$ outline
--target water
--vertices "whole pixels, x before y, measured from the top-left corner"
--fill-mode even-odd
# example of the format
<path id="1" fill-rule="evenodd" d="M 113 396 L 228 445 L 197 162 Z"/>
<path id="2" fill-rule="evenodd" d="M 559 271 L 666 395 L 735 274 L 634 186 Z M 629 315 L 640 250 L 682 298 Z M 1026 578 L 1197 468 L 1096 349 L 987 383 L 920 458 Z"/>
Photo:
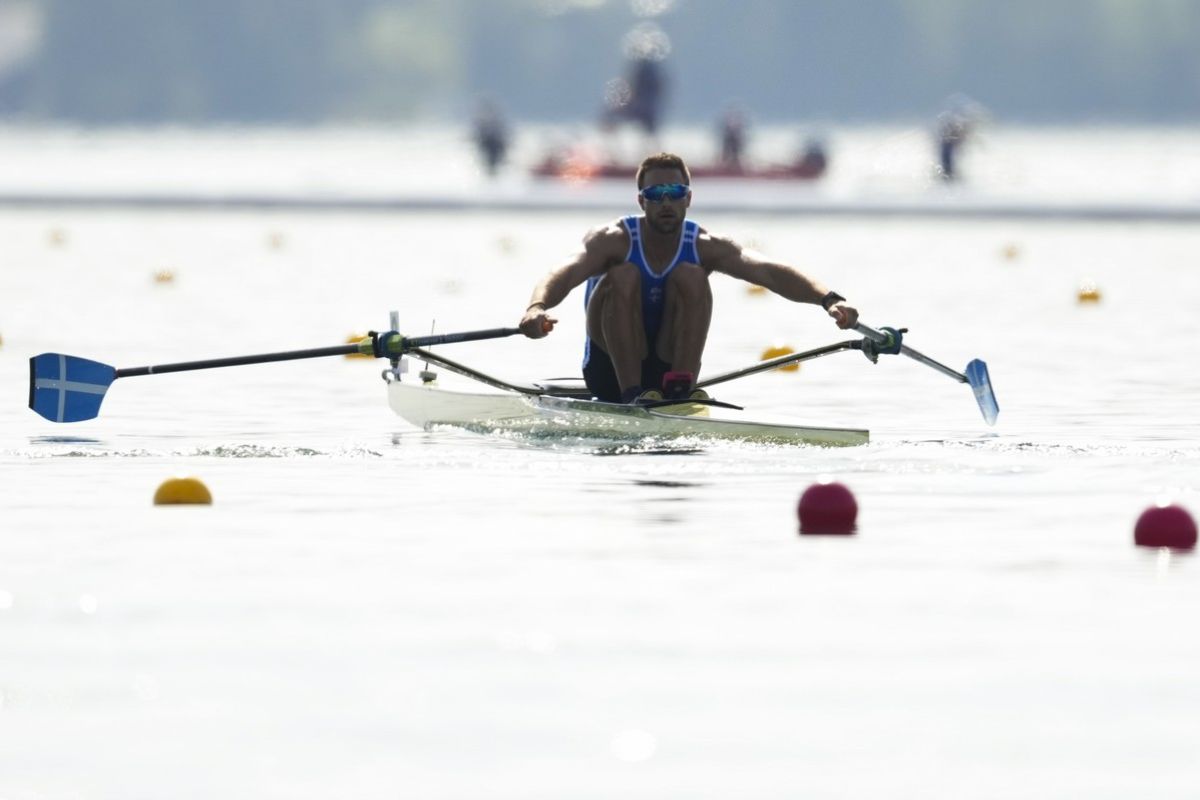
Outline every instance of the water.
<path id="1" fill-rule="evenodd" d="M 513 324 L 538 277 L 570 252 L 596 215 L 235 213 L 8 209 L 0 213 L 0 378 L 7 396 L 0 417 L 0 798 L 472 797 L 1194 798 L 1200 778 L 1200 642 L 1192 632 L 1200 598 L 1194 556 L 1133 547 L 1133 520 L 1161 496 L 1200 512 L 1199 378 L 1192 364 L 1200 232 L 1187 225 L 820 219 L 706 215 L 698 198 L 695 218 L 806 268 L 857 303 L 867 323 L 910 327 L 910 345 L 958 369 L 974 356 L 987 359 L 1002 409 L 997 428 L 984 426 L 969 389 L 911 360 L 841 354 L 721 389 L 750 414 L 871 428 L 871 446 L 840 450 L 716 444 L 675 453 L 413 430 L 387 409 L 379 362 L 328 359 L 118 380 L 96 421 L 56 427 L 26 409 L 28 355 L 54 350 L 126 366 L 335 344 L 385 322 L 394 307 L 412 334 Z M 756 295 L 719 276 L 707 370 L 750 364 L 767 345 L 818 346 L 843 336 L 817 311 Z M 583 311 L 573 295 L 553 337 L 453 345 L 453 358 L 517 379 L 577 373 Z M 850 485 L 862 508 L 856 537 L 798 537 L 794 509 L 801 490 L 826 475 Z M 199 475 L 215 495 L 213 507 L 152 507 L 153 490 L 170 475 Z M 282 174 L 304 139 L 276 159 L 257 151 L 227 154 L 248 176 Z M 1075 302 L 1083 280 L 1101 288 L 1100 304 Z M 1081 154 L 1107 146 L 1080 135 Z"/>

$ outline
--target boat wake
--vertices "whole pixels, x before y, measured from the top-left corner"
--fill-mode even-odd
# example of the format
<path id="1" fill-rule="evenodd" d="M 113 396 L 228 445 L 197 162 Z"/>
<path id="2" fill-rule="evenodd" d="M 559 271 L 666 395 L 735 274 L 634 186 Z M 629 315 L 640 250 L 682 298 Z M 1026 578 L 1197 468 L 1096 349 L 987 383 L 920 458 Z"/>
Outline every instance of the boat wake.
<path id="1" fill-rule="evenodd" d="M 509 424 L 496 425 L 484 423 L 439 423 L 428 426 L 428 430 L 465 432 L 540 450 L 555 450 L 604 456 L 643 455 L 696 455 L 714 452 L 738 452 L 793 451 L 798 448 L 820 450 L 841 449 L 820 445 L 789 442 L 718 439 L 701 435 L 642 435 L 614 430 L 610 436 L 593 431 L 583 435 L 565 433 L 561 427 L 548 424 L 532 424 L 514 427 Z"/>

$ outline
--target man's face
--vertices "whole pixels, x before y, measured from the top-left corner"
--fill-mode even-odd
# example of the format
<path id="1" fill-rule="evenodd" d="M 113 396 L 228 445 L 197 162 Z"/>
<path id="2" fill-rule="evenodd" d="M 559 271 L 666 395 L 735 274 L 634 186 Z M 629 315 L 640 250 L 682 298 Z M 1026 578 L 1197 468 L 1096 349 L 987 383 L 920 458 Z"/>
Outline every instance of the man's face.
<path id="1" fill-rule="evenodd" d="M 679 200 L 664 199 L 660 202 L 650 202 L 638 195 L 639 206 L 644 210 L 647 222 L 654 231 L 661 234 L 673 234 L 678 231 L 686 215 L 686 210 L 690 205 L 691 193 Z M 682 172 L 674 168 L 653 168 L 644 173 L 642 188 L 663 184 L 685 184 L 686 180 Z"/>

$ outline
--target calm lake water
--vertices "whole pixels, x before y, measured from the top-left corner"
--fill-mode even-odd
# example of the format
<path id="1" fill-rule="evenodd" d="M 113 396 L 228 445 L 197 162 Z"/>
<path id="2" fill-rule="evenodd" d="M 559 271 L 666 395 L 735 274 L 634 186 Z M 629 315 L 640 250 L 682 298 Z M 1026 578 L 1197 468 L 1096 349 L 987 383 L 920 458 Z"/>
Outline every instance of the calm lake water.
<path id="1" fill-rule="evenodd" d="M 399 314 L 409 334 L 514 325 L 535 282 L 575 247 L 597 214 L 329 214 L 4 208 L 0 217 L 0 581 L 0 798 L 797 798 L 1195 798 L 1200 791 L 1200 571 L 1192 554 L 1135 548 L 1131 530 L 1140 511 L 1164 497 L 1200 513 L 1200 383 L 1191 344 L 1200 338 L 1200 229 L 1186 224 L 869 220 L 706 215 L 698 184 L 693 217 L 806 269 L 854 301 L 868 324 L 908 327 L 910 345 L 960 370 L 975 356 L 987 360 L 1002 411 L 997 427 L 984 425 L 969 389 L 911 360 L 845 353 L 720 388 L 750 416 L 871 428 L 872 444 L 850 449 L 707 445 L 683 451 L 414 430 L 388 410 L 379 362 L 338 358 L 124 379 L 112 386 L 98 420 L 57 427 L 27 409 L 28 356 L 60 351 L 122 367 L 338 344 Z M 814 347 L 846 338 L 823 315 L 719 277 L 706 370 L 750 365 L 769 344 Z M 996 136 L 997 160 L 1036 166 L 1044 149 L 1058 154 L 1060 175 L 1088 174 L 1096 152 L 1124 153 L 1122 165 L 1148 179 L 1171 171 L 1112 142 L 1142 141 L 1144 152 L 1178 152 L 1178 174 L 1195 174 L 1198 150 L 1173 132 L 1076 133 L 1075 163 L 1063 131 Z M 583 299 L 568 298 L 553 336 L 445 346 L 451 357 L 516 380 L 578 373 Z M 826 476 L 849 485 L 861 506 L 856 536 L 797 536 L 795 506 L 801 491 Z M 305 158 L 327 164 L 329 136 L 293 136 L 279 153 L 226 143 L 217 170 L 268 182 Z M 86 184 L 128 188 L 115 162 L 127 140 L 82 143 L 54 134 Z M 211 507 L 153 507 L 155 487 L 176 474 L 202 477 L 216 499 Z M 428 146 L 466 180 L 477 180 L 452 143 Z M 390 167 L 356 173 L 355 191 L 381 187 Z M 5 160 L 32 135 L 8 132 L 0 141 Z M 164 138 L 179 170 L 187 133 Z M 885 148 L 902 133 L 847 135 Z M 1100 289 L 1100 303 L 1076 301 L 1087 281 Z M 989 175 L 988 152 L 975 153 L 977 175 Z"/>

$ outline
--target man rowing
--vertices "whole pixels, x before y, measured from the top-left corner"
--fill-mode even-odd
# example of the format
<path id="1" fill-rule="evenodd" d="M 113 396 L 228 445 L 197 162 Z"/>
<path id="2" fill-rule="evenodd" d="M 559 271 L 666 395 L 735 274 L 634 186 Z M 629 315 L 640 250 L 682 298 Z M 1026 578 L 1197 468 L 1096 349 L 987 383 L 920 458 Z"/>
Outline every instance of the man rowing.
<path id="1" fill-rule="evenodd" d="M 581 251 L 538 282 L 519 326 L 529 338 L 544 338 L 558 321 L 547 313 L 564 300 L 573 288 L 585 282 L 587 326 L 583 373 L 588 388 L 598 400 L 623 403 L 706 397 L 695 385 L 709 328 L 713 301 L 708 277 L 715 270 L 760 286 L 792 301 L 822 306 L 840 329 L 853 328 L 859 315 L 845 298 L 792 267 L 767 260 L 726 237 L 713 235 L 685 216 L 691 202 L 690 173 L 680 156 L 663 152 L 644 159 L 637 172 L 638 203 L 645 214 L 628 216 L 588 232 Z"/>

